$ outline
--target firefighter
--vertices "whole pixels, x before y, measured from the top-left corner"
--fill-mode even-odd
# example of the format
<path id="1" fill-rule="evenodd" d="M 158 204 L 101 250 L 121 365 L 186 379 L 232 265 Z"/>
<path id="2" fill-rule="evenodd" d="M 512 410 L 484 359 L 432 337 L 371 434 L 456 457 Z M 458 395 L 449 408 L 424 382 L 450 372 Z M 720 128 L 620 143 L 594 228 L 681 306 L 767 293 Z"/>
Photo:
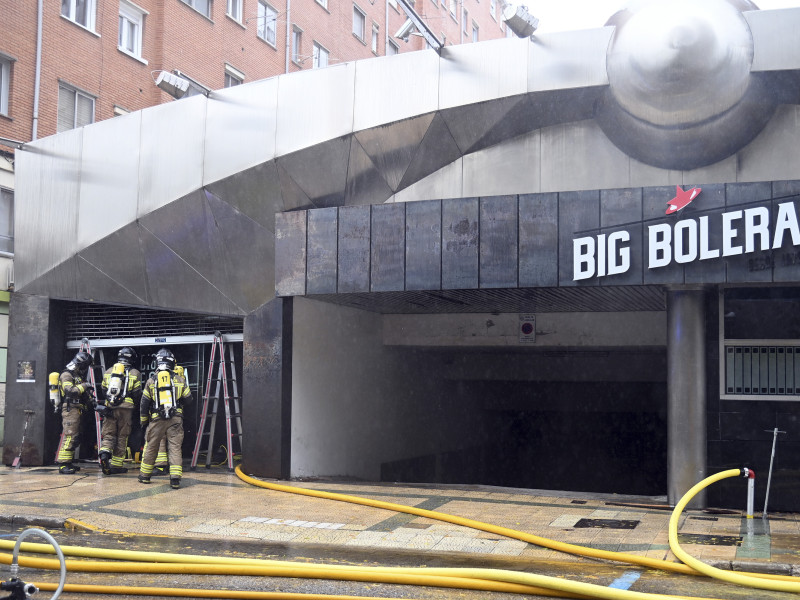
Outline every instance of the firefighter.
<path id="1" fill-rule="evenodd" d="M 181 448 L 184 434 L 183 427 L 183 407 L 191 401 L 191 392 L 183 379 L 176 376 L 173 371 L 176 365 L 174 355 L 167 348 L 162 348 L 156 353 L 157 370 L 148 380 L 144 387 L 140 409 L 141 426 L 147 426 L 145 444 L 140 467 L 139 482 L 147 484 L 150 480 L 161 440 L 166 437 L 170 477 L 170 486 L 174 489 L 179 488 L 182 475 L 182 457 Z"/>
<path id="2" fill-rule="evenodd" d="M 75 448 L 81 443 L 81 418 L 85 409 L 94 404 L 94 390 L 88 379 L 88 372 L 93 363 L 93 357 L 88 353 L 80 350 L 67 365 L 58 378 L 58 404 L 54 407 L 56 412 L 61 414 L 62 424 L 62 436 L 58 449 L 56 462 L 59 466 L 59 474 L 73 474 L 81 469 L 73 464 Z"/>
<path id="3" fill-rule="evenodd" d="M 155 462 L 155 465 L 151 475 L 156 476 L 169 474 L 169 463 L 166 438 L 162 438 L 159 447 Z M 176 364 L 174 370 L 175 380 L 186 384 L 186 379 L 184 375 L 184 368 Z"/>
<path id="4" fill-rule="evenodd" d="M 104 373 L 102 383 L 103 397 L 96 408 L 103 418 L 101 433 L 102 441 L 99 453 L 103 475 L 126 473 L 128 469 L 122 466 L 126 455 L 128 439 L 131 431 L 133 410 L 140 399 L 142 394 L 141 372 L 132 366 L 137 354 L 132 347 L 124 347 L 117 353 L 117 362 Z"/>

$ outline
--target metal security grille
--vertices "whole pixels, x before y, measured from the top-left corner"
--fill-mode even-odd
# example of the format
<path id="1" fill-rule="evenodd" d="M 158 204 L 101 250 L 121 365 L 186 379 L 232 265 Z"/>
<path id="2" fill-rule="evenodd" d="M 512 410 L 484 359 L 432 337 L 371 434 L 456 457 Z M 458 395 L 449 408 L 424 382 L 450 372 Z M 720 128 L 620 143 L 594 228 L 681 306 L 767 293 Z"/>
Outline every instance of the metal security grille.
<path id="1" fill-rule="evenodd" d="M 224 334 L 241 334 L 243 330 L 243 319 L 239 318 L 190 314 L 126 307 L 91 304 L 74 304 L 67 309 L 66 320 L 67 339 L 96 338 L 131 338 L 164 336 L 213 335 L 215 331 L 220 331 Z"/>
<path id="2" fill-rule="evenodd" d="M 725 345 L 725 394 L 741 396 L 793 396 L 800 395 L 800 346 L 786 345 Z"/>

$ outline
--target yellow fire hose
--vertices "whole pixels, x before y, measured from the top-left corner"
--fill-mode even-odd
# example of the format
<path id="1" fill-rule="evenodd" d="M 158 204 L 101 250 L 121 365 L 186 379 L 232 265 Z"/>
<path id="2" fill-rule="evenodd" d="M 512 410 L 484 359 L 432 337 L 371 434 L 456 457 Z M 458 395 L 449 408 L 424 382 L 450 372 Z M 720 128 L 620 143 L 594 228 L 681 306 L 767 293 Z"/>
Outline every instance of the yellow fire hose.
<path id="1" fill-rule="evenodd" d="M 694 486 L 683 496 L 674 509 L 669 522 L 669 543 L 672 551 L 679 559 L 699 572 L 713 578 L 747 587 L 776 591 L 800 593 L 800 581 L 794 577 L 785 577 L 780 580 L 768 580 L 761 577 L 753 577 L 754 574 L 722 570 L 697 560 L 684 551 L 678 543 L 678 520 L 684 508 L 697 493 L 709 485 L 719 480 L 742 475 L 742 469 L 730 469 L 706 478 Z"/>
<path id="2" fill-rule="evenodd" d="M 202 574 L 312 578 L 415 585 L 584 598 L 601 598 L 641 600 L 667 599 L 677 597 L 607 588 L 603 586 L 526 573 L 493 569 L 382 568 L 377 567 L 309 565 L 279 561 L 97 549 L 64 546 L 60 548 L 66 555 L 140 561 L 135 563 L 84 561 L 68 561 L 67 569 L 73 571 Z M 676 555 L 683 561 L 685 556 L 702 567 L 681 565 L 655 559 L 646 559 L 643 565 L 639 556 L 592 549 L 554 541 L 506 528 L 421 509 L 351 496 L 298 488 L 260 481 L 247 476 L 237 466 L 236 473 L 242 480 L 259 487 L 355 503 L 428 517 L 517 539 L 558 550 L 595 558 L 602 558 L 697 575 L 713 568 L 688 556 L 677 546 L 677 519 L 684 507 L 700 489 L 722 478 L 741 474 L 740 470 L 727 471 L 702 482 L 690 490 L 675 509 L 670 524 L 670 544 Z M 746 581 L 730 581 L 753 587 L 751 580 L 761 584 L 770 582 L 765 579 L 776 579 L 782 587 L 792 580 L 791 588 L 780 587 L 780 591 L 798 591 L 796 578 L 773 575 L 739 574 Z M 58 568 L 58 561 L 50 559 L 20 558 L 20 565 L 36 568 Z M 54 550 L 50 545 L 23 543 L 21 550 L 53 554 Z M 149 588 L 151 596 L 153 589 L 162 590 L 158 595 L 186 597 L 184 588 Z M 199 596 L 195 597 L 272 598 L 277 596 L 258 596 L 220 595 L 228 591 L 213 590 L 214 596 Z M 11 555 L 0 555 L 0 562 L 10 563 Z M 139 593 L 129 591 L 142 588 L 123 588 L 119 593 Z M 13 542 L 0 540 L 0 548 L 6 547 Z M 87 586 L 98 589 L 97 593 L 109 593 L 99 590 L 110 586 Z M 264 593 L 232 591 L 237 594 Z M 673 544 L 673 520 L 675 532 L 675 544 Z M 304 596 L 322 599 L 326 596 Z M 671 567 L 684 567 L 680 571 Z M 684 555 L 680 557 L 675 547 Z M 715 569 L 725 575 L 729 573 Z"/>

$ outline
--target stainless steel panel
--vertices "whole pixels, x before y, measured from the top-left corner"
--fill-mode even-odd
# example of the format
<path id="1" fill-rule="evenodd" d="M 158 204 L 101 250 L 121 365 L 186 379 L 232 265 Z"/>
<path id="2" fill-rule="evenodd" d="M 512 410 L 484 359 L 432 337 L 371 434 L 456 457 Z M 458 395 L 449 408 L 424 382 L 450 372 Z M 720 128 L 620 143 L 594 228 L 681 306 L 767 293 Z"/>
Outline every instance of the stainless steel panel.
<path id="1" fill-rule="evenodd" d="M 384 202 L 392 196 L 392 191 L 386 181 L 356 138 L 352 138 L 351 144 L 344 203 L 348 205 L 369 204 L 379 204 Z"/>
<path id="2" fill-rule="evenodd" d="M 558 195 L 554 193 L 548 194 L 519 195 L 519 287 L 554 287 L 558 285 Z"/>
<path id="3" fill-rule="evenodd" d="M 463 193 L 467 196 L 487 196 L 497 194 L 506 194 L 532 192 L 538 192 L 541 186 L 540 173 L 540 156 L 541 136 L 538 131 L 528 134 L 519 136 L 501 144 L 464 156 L 463 161 L 464 184 Z"/>
<path id="4" fill-rule="evenodd" d="M 586 191 L 584 192 L 565 192 L 559 194 L 559 285 L 568 287 L 578 285 L 598 285 L 597 279 L 592 279 L 582 283 L 573 282 L 573 240 L 578 234 L 589 235 L 598 233 L 600 211 L 599 206 L 599 191 Z"/>
<path id="5" fill-rule="evenodd" d="M 84 128 L 81 164 L 79 213 L 81 217 L 78 229 L 78 247 L 84 248 L 136 220 L 139 189 L 139 167 L 141 111 L 111 119 Z"/>
<path id="6" fill-rule="evenodd" d="M 442 200 L 442 289 L 475 289 L 479 287 L 479 268 L 480 210 L 478 198 L 466 198 L 454 200 Z"/>
<path id="7" fill-rule="evenodd" d="M 480 234 L 479 249 L 480 265 L 480 288 L 512 288 L 518 286 L 518 208 L 516 196 L 499 196 L 480 199 Z"/>
<path id="8" fill-rule="evenodd" d="M 283 200 L 284 210 L 288 210 L 302 208 L 313 208 L 314 205 L 303 190 L 301 189 L 291 176 L 281 165 L 276 162 L 276 166 L 281 189 L 281 195 Z"/>
<path id="9" fill-rule="evenodd" d="M 366 292 L 370 290 L 370 206 L 352 206 L 339 208 L 338 253 L 338 284 L 337 288 L 339 293 L 358 292 Z"/>
<path id="10" fill-rule="evenodd" d="M 150 304 L 155 307 L 170 309 L 193 311 L 214 314 L 241 315 L 245 313 L 240 309 L 164 243 L 143 228 L 141 232 L 141 250 L 144 257 L 148 288 L 150 292 Z"/>
<path id="11" fill-rule="evenodd" d="M 355 90 L 353 122 L 353 131 L 359 131 L 400 121 L 438 110 L 439 76 L 439 56 L 433 51 L 420 51 L 359 61 L 355 63 Z"/>
<path id="12" fill-rule="evenodd" d="M 425 136 L 419 145 L 416 153 L 401 181 L 399 189 L 416 182 L 461 157 L 461 153 L 441 116 L 437 115 L 433 120 Z"/>
<path id="13" fill-rule="evenodd" d="M 409 290 L 420 290 L 424 289 L 433 290 L 441 288 L 442 236 L 442 207 L 440 201 L 406 202 L 406 246 L 405 253 L 406 275 L 405 288 Z"/>
<path id="14" fill-rule="evenodd" d="M 146 285 L 144 261 L 139 249 L 140 227 L 139 222 L 135 222 L 113 232 L 105 238 L 90 246 L 81 250 L 79 256 L 112 280 L 129 295 L 133 297 L 136 301 L 127 301 L 139 304 L 147 304 L 149 298 Z M 106 300 L 104 296 L 97 295 L 96 298 Z M 120 291 L 114 291 L 115 296 L 120 296 Z"/>
<path id="15" fill-rule="evenodd" d="M 142 112 L 141 153 L 139 173 L 140 190 L 138 215 L 143 216 L 201 187 L 203 179 L 202 174 L 207 100 L 205 96 L 198 96 L 152 107 Z"/>
<path id="16" fill-rule="evenodd" d="M 346 137 L 327 141 L 298 152 L 277 159 L 278 163 L 311 201 L 315 207 L 340 206 L 344 204 L 344 200 L 351 141 L 351 135 Z"/>
<path id="17" fill-rule="evenodd" d="M 429 113 L 415 118 L 411 118 L 400 122 L 356 133 L 355 137 L 381 173 L 392 190 L 396 191 L 418 147 L 428 130 L 434 117 L 434 113 Z"/>
<path id="18" fill-rule="evenodd" d="M 42 274 L 26 285 L 24 293 L 34 295 L 40 295 L 58 299 L 76 300 L 78 295 L 77 291 L 79 283 L 77 276 L 77 263 L 79 259 L 76 257 L 71 257 L 66 259 L 54 268 Z"/>
<path id="19" fill-rule="evenodd" d="M 276 217 L 275 252 L 275 293 L 279 296 L 305 295 L 306 291 L 306 263 L 307 211 L 294 211 L 296 212 L 278 213 Z"/>
<path id="20" fill-rule="evenodd" d="M 624 153 L 611 143 L 593 120 L 545 128 L 541 132 L 541 191 L 546 192 L 555 191 L 628 187 L 629 167 L 630 159 Z"/>
<path id="21" fill-rule="evenodd" d="M 800 106 L 784 106 L 779 107 L 768 124 L 758 136 L 738 153 L 738 181 L 757 181 L 791 179 L 796 179 L 800 170 L 800 155 L 797 151 L 797 141 L 800 137 Z"/>
<path id="22" fill-rule="evenodd" d="M 338 211 L 335 207 L 308 211 L 307 226 L 308 230 L 307 241 L 307 254 L 306 285 L 308 294 L 316 294 L 335 293 L 337 289 L 337 249 Z"/>
<path id="23" fill-rule="evenodd" d="M 274 161 L 269 161 L 205 186 L 206 190 L 223 200 L 260 225 L 270 231 L 274 231 L 275 213 L 285 210 L 277 167 Z M 287 208 L 295 208 L 294 205 Z"/>
<path id="24" fill-rule="evenodd" d="M 458 159 L 435 173 L 404 189 L 397 192 L 394 197 L 394 202 L 400 202 L 447 198 L 459 198 L 463 196 L 462 189 L 463 174 L 462 169 L 462 159 Z"/>
<path id="25" fill-rule="evenodd" d="M 225 178 L 274 158 L 275 154 L 276 118 L 278 77 L 211 92 L 207 106 L 203 183 L 208 183 Z"/>
<path id="26" fill-rule="evenodd" d="M 78 203 L 80 183 L 80 160 L 84 127 L 34 142 L 24 150 L 16 152 L 15 213 L 15 274 L 17 291 L 27 291 L 27 285 L 74 255 L 78 249 Z M 58 290 L 63 294 L 63 286 L 58 285 Z"/>
<path id="27" fill-rule="evenodd" d="M 478 43 L 444 47 L 441 53 L 439 93 L 439 104 L 440 110 L 469 104 L 523 94 L 527 92 L 528 64 L 528 50 L 530 42 L 526 39 L 505 38 Z"/>
<path id="28" fill-rule="evenodd" d="M 800 37 L 796 34 L 800 26 L 800 8 L 793 7 L 779 10 L 761 10 L 744 12 L 743 15 L 747 22 L 753 39 L 754 54 L 751 71 L 795 70 L 800 68 Z"/>
<path id="29" fill-rule="evenodd" d="M 615 30 L 614 26 L 601 28 L 544 34 L 537 34 L 529 45 L 528 72 L 528 92 L 608 85 L 608 78 L 606 68 L 606 53 Z"/>
<path id="30" fill-rule="evenodd" d="M 371 206 L 370 261 L 370 291 L 376 292 L 399 291 L 404 289 L 405 281 L 405 205 L 400 203 L 390 203 Z"/>
<path id="31" fill-rule="evenodd" d="M 496 130 L 498 124 L 518 105 L 527 102 L 525 95 L 508 98 L 504 98 L 494 101 L 468 105 L 449 109 L 441 113 L 462 154 L 473 151 L 476 146 L 483 147 L 490 144 L 480 144 L 481 140 Z M 509 134 L 496 138 L 504 140 L 526 132 L 526 127 L 529 122 L 519 120 L 513 124 L 517 131 L 504 132 Z"/>
<path id="32" fill-rule="evenodd" d="M 146 300 L 132 293 L 94 265 L 79 256 L 76 261 L 77 269 L 77 284 L 76 292 L 78 301 L 91 301 L 100 297 L 104 303 L 117 303 L 131 305 L 146 305 Z"/>
<path id="33" fill-rule="evenodd" d="M 324 69 L 317 69 L 295 73 L 290 76 L 280 78 L 278 93 L 276 148 L 277 156 L 281 156 L 352 133 L 353 129 L 353 109 L 355 78 L 355 62 L 337 64 Z"/>

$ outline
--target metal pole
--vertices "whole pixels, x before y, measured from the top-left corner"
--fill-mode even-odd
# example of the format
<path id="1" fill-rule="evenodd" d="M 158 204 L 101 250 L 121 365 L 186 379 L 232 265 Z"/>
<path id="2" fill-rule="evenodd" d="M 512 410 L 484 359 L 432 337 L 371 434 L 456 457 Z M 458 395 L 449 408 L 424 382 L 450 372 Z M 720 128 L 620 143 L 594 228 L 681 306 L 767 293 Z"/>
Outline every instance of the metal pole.
<path id="1" fill-rule="evenodd" d="M 774 460 L 776 448 L 777 437 L 779 433 L 786 433 L 785 431 L 781 431 L 776 427 L 773 431 L 773 440 L 770 463 L 767 482 L 767 486 L 766 490 L 764 507 L 763 511 L 762 518 L 767 518 L 767 513 L 768 502 L 772 473 Z"/>

